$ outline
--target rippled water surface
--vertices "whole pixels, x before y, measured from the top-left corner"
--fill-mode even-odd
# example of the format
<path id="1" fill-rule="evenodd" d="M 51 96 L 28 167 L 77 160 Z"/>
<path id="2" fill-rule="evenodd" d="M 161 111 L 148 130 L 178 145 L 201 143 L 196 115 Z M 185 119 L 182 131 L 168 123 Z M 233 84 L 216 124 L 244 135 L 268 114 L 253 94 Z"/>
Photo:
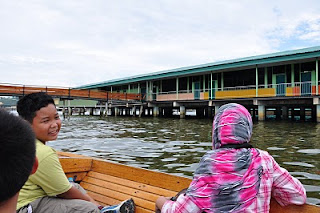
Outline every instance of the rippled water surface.
<path id="1" fill-rule="evenodd" d="M 211 128 L 212 124 L 210 119 L 188 119 L 154 118 L 112 117 L 103 118 L 88 116 L 74 116 L 69 120 L 64 120 L 59 139 L 47 144 L 58 150 L 73 152 L 80 154 L 102 158 L 138 167 L 191 177 L 200 159 L 206 151 L 211 150 Z M 261 122 L 254 124 L 252 143 L 256 147 L 268 151 L 282 167 L 286 168 L 292 175 L 298 178 L 304 185 L 307 191 L 308 199 L 308 203 L 320 204 L 320 124 L 310 123 L 298 123 L 278 122 Z"/>

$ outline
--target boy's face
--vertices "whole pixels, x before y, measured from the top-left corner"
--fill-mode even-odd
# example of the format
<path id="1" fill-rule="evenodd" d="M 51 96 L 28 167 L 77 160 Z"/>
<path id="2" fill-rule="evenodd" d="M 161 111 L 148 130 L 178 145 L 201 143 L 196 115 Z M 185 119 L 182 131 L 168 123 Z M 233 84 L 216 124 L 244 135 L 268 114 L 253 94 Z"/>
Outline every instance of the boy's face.
<path id="1" fill-rule="evenodd" d="M 44 143 L 48 141 L 56 140 L 61 127 L 61 121 L 56 109 L 56 107 L 52 104 L 47 105 L 49 106 L 44 107 L 37 111 L 32 123 L 32 127 L 35 133 L 36 137 L 36 138 Z"/>

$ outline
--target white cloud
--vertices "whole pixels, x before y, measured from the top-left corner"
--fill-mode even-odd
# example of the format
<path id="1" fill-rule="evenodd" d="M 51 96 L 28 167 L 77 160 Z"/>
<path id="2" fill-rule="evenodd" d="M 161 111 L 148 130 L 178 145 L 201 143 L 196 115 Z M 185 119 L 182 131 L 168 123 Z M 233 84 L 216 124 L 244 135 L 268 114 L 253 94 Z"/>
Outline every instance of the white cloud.
<path id="1" fill-rule="evenodd" d="M 0 40 L 0 69 L 2 82 L 6 82 L 39 85 L 76 86 L 139 74 L 147 73 L 228 59 L 243 57 L 303 47 L 319 45 L 320 23 L 320 2 L 316 0 L 297 1 L 299 0 L 266 1 L 232 0 L 228 1 L 190 0 L 128 1 L 95 0 L 43 1 L 34 0 L 26 1 L 12 1 L 1 1 L 0 16 L 0 25 L 1 29 Z"/>

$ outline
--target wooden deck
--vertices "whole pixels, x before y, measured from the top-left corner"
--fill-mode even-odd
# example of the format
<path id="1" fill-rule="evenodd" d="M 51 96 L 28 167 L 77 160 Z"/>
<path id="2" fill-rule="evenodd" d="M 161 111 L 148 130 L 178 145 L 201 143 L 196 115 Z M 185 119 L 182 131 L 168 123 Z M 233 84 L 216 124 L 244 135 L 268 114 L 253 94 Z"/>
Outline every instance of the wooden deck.
<path id="1" fill-rule="evenodd" d="M 85 89 L 84 90 L 68 88 L 62 88 L 44 87 L 38 86 L 16 85 L 8 85 L 2 84 L 0 87 L 0 95 L 14 95 L 21 96 L 32 93 L 39 92 L 45 92 L 54 97 L 64 98 L 68 99 L 77 98 L 81 99 L 104 100 L 141 100 L 141 94 L 127 93 L 114 93 L 103 91 L 96 91 Z"/>

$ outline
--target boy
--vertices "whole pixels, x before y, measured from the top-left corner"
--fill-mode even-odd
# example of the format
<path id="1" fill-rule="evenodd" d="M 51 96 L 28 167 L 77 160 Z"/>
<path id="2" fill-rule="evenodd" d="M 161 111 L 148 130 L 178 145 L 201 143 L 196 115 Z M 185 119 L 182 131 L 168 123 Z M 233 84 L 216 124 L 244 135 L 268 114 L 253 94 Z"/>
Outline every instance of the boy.
<path id="1" fill-rule="evenodd" d="M 39 166 L 37 171 L 34 175 L 30 176 L 28 180 L 20 192 L 17 208 L 17 212 L 22 213 L 30 212 L 27 210 L 32 208 L 34 212 L 55 212 L 59 213 L 64 212 L 92 212 L 96 213 L 103 212 L 121 212 L 134 213 L 134 204 L 132 199 L 123 202 L 118 206 L 110 208 L 101 206 L 89 196 L 85 192 L 83 188 L 77 184 L 70 184 L 62 168 L 55 150 L 45 144 L 48 141 L 56 140 L 61 127 L 61 121 L 57 112 L 55 104 L 52 98 L 45 93 L 40 92 L 27 95 L 18 101 L 17 108 L 19 115 L 30 123 L 36 136 L 36 155 L 39 161 Z"/>
<path id="2" fill-rule="evenodd" d="M 35 137 L 31 127 L 27 122 L 20 118 L 1 109 L 0 110 L 0 174 L 0 212 L 15 213 L 16 209 L 19 191 L 28 178 L 30 174 L 35 172 L 37 168 L 37 162 L 35 156 L 35 142 L 34 144 Z"/>

